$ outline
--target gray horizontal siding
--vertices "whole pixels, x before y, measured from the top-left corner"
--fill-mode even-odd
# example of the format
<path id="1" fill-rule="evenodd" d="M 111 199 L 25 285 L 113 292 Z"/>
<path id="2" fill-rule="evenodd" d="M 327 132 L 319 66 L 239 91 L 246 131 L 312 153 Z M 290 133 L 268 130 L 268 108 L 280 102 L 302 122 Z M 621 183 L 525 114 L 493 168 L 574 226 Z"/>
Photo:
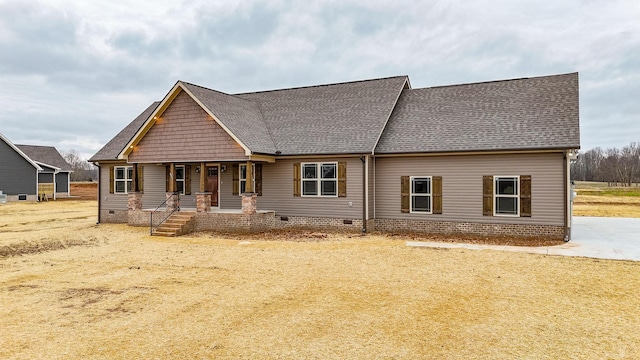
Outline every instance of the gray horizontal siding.
<path id="1" fill-rule="evenodd" d="M 101 210 L 128 210 L 128 194 L 109 194 L 110 166 L 114 166 L 113 164 L 105 164 L 100 166 L 100 177 L 99 181 L 101 200 L 100 204 L 101 206 Z M 115 166 L 125 166 L 125 163 L 121 163 L 116 165 Z"/>
<path id="2" fill-rule="evenodd" d="M 339 159 L 311 159 L 279 160 L 273 164 L 263 164 L 263 195 L 257 199 L 257 206 L 259 210 L 274 210 L 278 215 L 287 216 L 298 216 L 355 219 L 362 219 L 362 164 L 359 158 Z M 293 163 L 298 162 L 332 162 L 347 161 L 347 197 L 293 197 Z M 351 201 L 353 206 L 348 206 Z"/>
<path id="3" fill-rule="evenodd" d="M 479 155 L 428 157 L 376 158 L 376 189 L 375 194 L 376 204 L 376 218 L 399 219 L 408 219 L 505 223 L 519 223 L 549 225 L 563 225 L 564 198 L 563 193 L 563 155 L 559 153 L 545 154 Z M 482 216 L 482 175 L 532 175 L 532 218 L 499 217 Z M 400 179 L 401 175 L 416 176 L 443 176 L 443 214 L 433 215 L 401 213 Z"/>
<path id="4" fill-rule="evenodd" d="M 36 168 L 20 155 L 4 141 L 0 140 L 0 190 L 5 194 L 11 195 L 24 194 L 37 194 L 37 172 Z"/>
<path id="5" fill-rule="evenodd" d="M 154 209 L 163 203 L 166 199 L 166 171 L 165 166 L 161 166 L 146 164 L 144 165 L 138 165 L 143 168 L 143 186 L 142 205 L 144 209 Z"/>
<path id="6" fill-rule="evenodd" d="M 54 174 L 52 173 L 39 173 L 38 176 L 38 181 L 40 184 L 49 183 L 53 183 Z"/>

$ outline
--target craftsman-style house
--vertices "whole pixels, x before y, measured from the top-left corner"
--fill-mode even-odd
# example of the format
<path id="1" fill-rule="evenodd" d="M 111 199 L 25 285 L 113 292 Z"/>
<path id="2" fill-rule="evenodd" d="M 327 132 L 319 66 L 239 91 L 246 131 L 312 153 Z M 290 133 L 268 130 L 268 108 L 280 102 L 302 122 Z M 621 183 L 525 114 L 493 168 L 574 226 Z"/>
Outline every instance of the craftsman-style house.
<path id="1" fill-rule="evenodd" d="M 158 226 L 168 216 L 168 224 L 181 215 L 172 232 L 221 229 L 260 230 L 290 226 L 325 226 L 388 231 L 412 230 L 430 232 L 527 235 L 541 235 L 569 239 L 571 223 L 569 173 L 570 156 L 580 147 L 578 101 L 578 73 L 418 89 L 412 89 L 406 76 L 231 95 L 179 81 L 160 102 L 153 103 L 90 159 L 100 168 L 99 221 Z M 171 227 L 162 225 L 156 231 L 160 233 Z"/>

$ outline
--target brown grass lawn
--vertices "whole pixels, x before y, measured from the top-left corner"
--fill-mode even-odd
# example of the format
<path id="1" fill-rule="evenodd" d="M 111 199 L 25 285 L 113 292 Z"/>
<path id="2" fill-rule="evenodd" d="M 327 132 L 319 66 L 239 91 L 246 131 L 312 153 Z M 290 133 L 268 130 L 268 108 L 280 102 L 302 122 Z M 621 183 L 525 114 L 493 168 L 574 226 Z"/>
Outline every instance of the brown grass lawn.
<path id="1" fill-rule="evenodd" d="M 217 358 L 340 359 L 394 358 L 399 359 L 456 359 L 479 358 L 504 359 L 634 359 L 640 357 L 640 295 L 640 263 L 490 251 L 432 249 L 407 247 L 402 237 L 368 236 L 364 237 L 335 234 L 302 236 L 290 241 L 226 238 L 204 234 L 174 238 L 149 237 L 146 229 L 117 225 L 95 225 L 96 202 L 67 201 L 36 204 L 0 204 L 0 358 L 47 359 Z"/>
<path id="2" fill-rule="evenodd" d="M 590 216 L 613 217 L 640 217 L 640 187 L 636 186 L 628 187 L 607 187 L 607 183 L 589 182 L 577 182 L 576 188 L 577 196 L 574 201 L 574 205 L 573 212 L 575 216 Z"/>

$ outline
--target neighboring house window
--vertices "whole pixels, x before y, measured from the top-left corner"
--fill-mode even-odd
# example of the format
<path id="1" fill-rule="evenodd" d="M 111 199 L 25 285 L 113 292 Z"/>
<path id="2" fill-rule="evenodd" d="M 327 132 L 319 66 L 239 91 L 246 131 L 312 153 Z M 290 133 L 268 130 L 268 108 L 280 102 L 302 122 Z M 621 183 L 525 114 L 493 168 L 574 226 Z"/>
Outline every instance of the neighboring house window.
<path id="1" fill-rule="evenodd" d="M 239 195 L 240 195 L 246 192 L 246 175 L 247 165 L 240 165 L 239 168 L 239 184 L 240 190 Z M 256 186 L 255 179 L 256 169 L 255 164 L 252 164 L 252 187 L 254 192 L 256 192 Z"/>
<path id="2" fill-rule="evenodd" d="M 532 193 L 531 189 L 532 179 L 532 175 L 521 175 L 503 176 L 483 175 L 483 216 L 507 216 L 532 217 Z"/>
<path id="3" fill-rule="evenodd" d="M 400 197 L 401 212 L 405 213 L 428 214 L 442 214 L 443 210 L 443 192 L 442 188 L 443 180 L 443 176 L 401 176 Z"/>
<path id="4" fill-rule="evenodd" d="M 180 166 L 175 166 L 175 172 L 176 192 L 183 195 L 185 194 L 185 166 L 183 165 L 178 165 Z"/>
<path id="5" fill-rule="evenodd" d="M 133 166 L 124 166 L 122 167 L 114 167 L 114 193 L 121 193 L 125 194 L 132 191 Z"/>
<path id="6" fill-rule="evenodd" d="M 337 173 L 338 163 L 301 163 L 302 196 L 329 196 L 333 197 L 338 195 L 338 175 Z"/>
<path id="7" fill-rule="evenodd" d="M 431 213 L 432 205 L 432 196 L 431 177 L 411 177 L 411 212 Z"/>

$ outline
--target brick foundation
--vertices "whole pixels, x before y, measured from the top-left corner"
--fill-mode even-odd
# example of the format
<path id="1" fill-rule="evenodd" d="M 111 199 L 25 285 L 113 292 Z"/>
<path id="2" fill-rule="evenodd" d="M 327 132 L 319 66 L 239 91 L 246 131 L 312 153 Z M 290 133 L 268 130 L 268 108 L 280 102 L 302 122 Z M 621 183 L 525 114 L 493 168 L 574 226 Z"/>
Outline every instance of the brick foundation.
<path id="1" fill-rule="evenodd" d="M 468 222 L 435 221 L 421 220 L 375 219 L 375 230 L 384 232 L 407 231 L 429 233 L 452 234 L 504 235 L 517 236 L 540 236 L 563 239 L 564 235 L 564 226 L 542 225 L 519 224 L 478 223 Z"/>
<path id="2" fill-rule="evenodd" d="M 127 210 L 100 210 L 100 223 L 128 223 L 129 211 Z"/>

